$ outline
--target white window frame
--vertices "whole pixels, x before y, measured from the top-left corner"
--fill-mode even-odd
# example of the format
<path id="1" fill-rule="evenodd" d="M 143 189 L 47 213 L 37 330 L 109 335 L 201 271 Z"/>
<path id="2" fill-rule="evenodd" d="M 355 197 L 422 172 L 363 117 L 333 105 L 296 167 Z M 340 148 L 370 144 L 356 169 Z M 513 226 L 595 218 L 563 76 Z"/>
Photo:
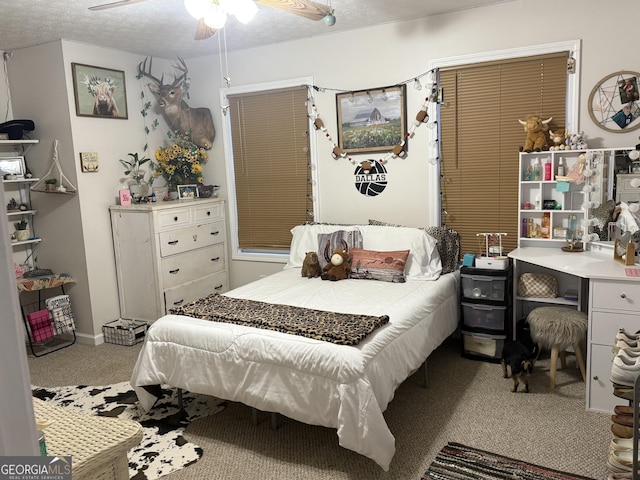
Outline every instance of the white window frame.
<path id="1" fill-rule="evenodd" d="M 566 51 L 571 52 L 571 56 L 575 61 L 575 72 L 568 76 L 567 89 L 567 102 L 566 119 L 568 132 L 574 133 L 579 131 L 579 117 L 578 113 L 579 101 L 579 90 L 581 51 L 581 39 L 576 39 L 567 41 L 479 53 L 431 60 L 428 65 L 430 70 L 460 65 L 501 60 Z M 430 193 L 429 208 L 429 217 L 432 225 L 441 225 L 440 164 L 439 160 L 435 162 L 429 162 L 429 189 Z M 440 129 L 430 129 L 429 138 L 430 143 L 436 142 Z M 518 157 L 516 152 L 514 158 L 516 162 Z M 444 100 L 446 103 L 446 92 Z"/>
<path id="2" fill-rule="evenodd" d="M 225 108 L 229 105 L 228 97 L 229 95 L 255 92 L 300 86 L 313 86 L 313 76 L 278 81 L 224 88 L 220 88 L 220 100 L 224 114 L 222 118 L 222 132 L 226 172 L 228 208 L 229 215 L 231 259 L 235 260 L 280 263 L 286 263 L 289 256 L 289 251 L 272 252 L 241 249 L 239 245 L 238 232 L 237 197 L 236 193 L 230 116 L 226 114 Z M 311 118 L 309 118 L 309 131 L 310 155 L 314 214 L 314 218 L 319 218 L 318 183 L 317 178 L 317 146 L 316 137 Z"/>

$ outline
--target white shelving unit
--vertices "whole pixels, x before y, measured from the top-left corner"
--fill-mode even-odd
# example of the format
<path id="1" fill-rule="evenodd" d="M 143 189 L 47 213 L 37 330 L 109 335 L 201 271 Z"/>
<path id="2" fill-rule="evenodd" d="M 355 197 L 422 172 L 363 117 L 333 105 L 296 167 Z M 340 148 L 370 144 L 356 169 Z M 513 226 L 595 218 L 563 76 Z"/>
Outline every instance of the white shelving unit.
<path id="1" fill-rule="evenodd" d="M 571 216 L 575 216 L 578 230 L 582 230 L 585 213 L 583 206 L 585 199 L 583 191 L 584 184 L 577 184 L 570 182 L 563 182 L 556 180 L 560 158 L 564 163 L 565 175 L 578 161 L 579 154 L 585 154 L 585 151 L 573 151 L 564 150 L 520 154 L 519 208 L 518 212 L 519 238 L 518 245 L 522 247 L 533 246 L 553 246 L 560 247 L 566 244 L 566 230 Z M 542 220 L 545 214 L 550 215 L 549 237 L 544 239 L 541 235 Z M 527 221 L 533 219 L 533 236 L 528 236 L 523 230 L 523 220 Z M 540 179 L 530 179 L 536 161 L 540 164 Z M 548 181 L 544 179 L 545 163 L 549 162 L 551 166 L 551 177 Z M 552 208 L 544 208 L 546 202 L 555 202 L 556 206 Z"/>

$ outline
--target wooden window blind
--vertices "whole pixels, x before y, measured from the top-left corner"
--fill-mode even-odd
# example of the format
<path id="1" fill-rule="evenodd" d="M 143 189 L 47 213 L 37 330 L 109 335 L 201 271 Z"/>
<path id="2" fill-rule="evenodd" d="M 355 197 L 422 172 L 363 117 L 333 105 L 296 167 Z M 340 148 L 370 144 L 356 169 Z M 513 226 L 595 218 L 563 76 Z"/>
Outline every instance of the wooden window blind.
<path id="1" fill-rule="evenodd" d="M 237 209 L 238 244 L 240 249 L 255 251 L 288 251 L 291 240 L 290 231 L 294 226 L 313 219 L 313 210 L 310 162 L 309 125 L 307 109 L 307 86 L 296 87 L 232 95 L 228 96 Z"/>
<path id="2" fill-rule="evenodd" d="M 504 255 L 516 247 L 518 235 L 518 215 L 519 147 L 524 144 L 525 132 L 518 120 L 526 120 L 528 115 L 539 115 L 544 118 L 553 117 L 549 125 L 551 129 L 564 129 L 566 123 L 567 63 L 569 51 L 551 54 L 444 68 L 440 70 L 440 81 L 444 97 L 440 112 L 440 123 L 442 224 L 457 230 L 461 237 L 461 253 L 484 253 L 484 239 L 475 235 L 481 232 L 505 232 L 508 236 L 503 238 Z"/>

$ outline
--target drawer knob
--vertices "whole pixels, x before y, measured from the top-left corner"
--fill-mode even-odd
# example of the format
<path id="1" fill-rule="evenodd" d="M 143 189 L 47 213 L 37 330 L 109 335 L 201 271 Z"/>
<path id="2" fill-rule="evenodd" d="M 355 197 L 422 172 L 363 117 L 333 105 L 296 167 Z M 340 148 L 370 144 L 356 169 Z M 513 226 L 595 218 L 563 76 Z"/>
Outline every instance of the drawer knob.
<path id="1" fill-rule="evenodd" d="M 213 258 L 210 260 L 215 262 L 220 260 L 220 257 L 214 257 L 216 258 Z"/>
<path id="2" fill-rule="evenodd" d="M 214 236 L 219 234 L 219 231 L 215 231 L 210 233 L 212 234 L 210 235 L 214 235 Z"/>
<path id="3" fill-rule="evenodd" d="M 178 217 L 176 215 L 174 218 L 174 221 L 178 222 L 176 221 L 178 221 Z"/>
<path id="4" fill-rule="evenodd" d="M 179 300 L 173 303 L 175 305 L 182 305 L 180 304 L 184 303 L 184 299 L 180 299 L 182 300 Z"/>
<path id="5" fill-rule="evenodd" d="M 171 274 L 176 274 L 178 273 L 180 269 L 178 267 L 177 269 L 171 270 L 168 272 Z"/>
<path id="6" fill-rule="evenodd" d="M 223 288 L 223 285 L 221 284 L 218 286 L 214 287 L 214 289 L 218 290 Z"/>
<path id="7" fill-rule="evenodd" d="M 594 382 L 595 381 L 598 381 L 599 380 L 597 375 L 593 377 Z"/>
<path id="8" fill-rule="evenodd" d="M 625 293 L 621 293 L 620 296 L 620 297 L 624 299 L 625 297 L 626 299 L 626 295 Z"/>
<path id="9" fill-rule="evenodd" d="M 206 213 L 207 216 L 210 216 L 211 214 L 210 210 L 209 212 L 208 210 Z"/>
<path id="10" fill-rule="evenodd" d="M 174 241 L 169 241 L 168 244 L 171 245 L 176 245 L 178 242 L 178 240 L 172 240 Z"/>

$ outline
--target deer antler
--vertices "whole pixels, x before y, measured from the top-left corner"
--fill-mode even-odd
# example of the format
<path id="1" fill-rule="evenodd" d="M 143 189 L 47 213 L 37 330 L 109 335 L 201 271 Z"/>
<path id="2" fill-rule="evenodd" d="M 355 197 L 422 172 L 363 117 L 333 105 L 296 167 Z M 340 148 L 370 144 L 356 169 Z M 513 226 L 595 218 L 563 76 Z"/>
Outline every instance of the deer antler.
<path id="1" fill-rule="evenodd" d="M 146 76 L 150 78 L 159 86 L 163 86 L 164 73 L 160 79 L 159 79 L 151 74 L 152 66 L 152 57 L 146 57 L 145 60 L 138 65 L 138 71 L 140 75 Z M 149 67 L 147 72 L 147 60 L 149 60 Z"/>
<path id="2" fill-rule="evenodd" d="M 174 81 L 172 84 L 173 87 L 177 87 L 183 77 L 187 77 L 186 76 L 188 72 L 188 67 L 187 67 L 185 62 L 182 57 L 178 56 L 178 60 L 179 64 L 174 64 L 173 67 L 174 69 L 178 70 L 183 73 L 180 75 L 175 75 L 174 73 Z"/>

